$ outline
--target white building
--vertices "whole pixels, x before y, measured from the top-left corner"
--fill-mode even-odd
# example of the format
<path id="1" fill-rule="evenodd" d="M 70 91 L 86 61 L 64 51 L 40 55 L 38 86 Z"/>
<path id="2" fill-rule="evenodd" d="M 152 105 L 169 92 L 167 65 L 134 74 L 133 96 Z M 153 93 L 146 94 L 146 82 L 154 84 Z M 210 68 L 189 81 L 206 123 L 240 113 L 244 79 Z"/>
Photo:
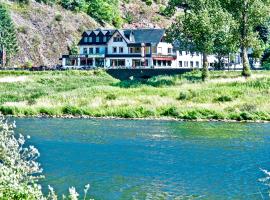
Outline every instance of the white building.
<path id="1" fill-rule="evenodd" d="M 82 37 L 78 45 L 79 47 L 79 55 L 63 55 L 61 59 L 63 68 L 93 68 L 97 67 L 108 68 L 182 68 L 202 68 L 202 55 L 199 53 L 193 53 L 186 51 L 177 50 L 172 44 L 165 41 L 165 33 L 164 29 L 111 29 L 107 30 L 99 29 L 86 31 L 82 35 Z M 208 58 L 209 67 L 213 67 L 218 60 L 215 55 L 210 55 Z M 239 54 L 234 60 L 234 67 L 240 64 Z M 227 59 L 227 65 L 232 68 L 231 60 Z"/>

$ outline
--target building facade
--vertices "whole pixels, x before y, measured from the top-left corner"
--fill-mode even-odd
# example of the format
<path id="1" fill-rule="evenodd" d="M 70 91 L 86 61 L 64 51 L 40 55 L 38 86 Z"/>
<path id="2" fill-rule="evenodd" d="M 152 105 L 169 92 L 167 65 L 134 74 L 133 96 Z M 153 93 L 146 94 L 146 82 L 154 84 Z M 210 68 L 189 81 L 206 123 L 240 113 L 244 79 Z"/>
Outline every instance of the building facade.
<path id="1" fill-rule="evenodd" d="M 202 56 L 200 53 L 178 50 L 182 48 L 173 46 L 172 44 L 165 41 L 165 33 L 164 29 L 98 29 L 86 31 L 82 34 L 82 37 L 78 45 L 79 47 L 79 55 L 63 55 L 61 59 L 63 68 L 94 68 L 98 67 L 105 68 L 185 68 L 202 68 Z M 209 67 L 213 67 L 218 60 L 215 55 L 210 55 L 208 58 Z M 239 54 L 234 61 L 235 66 L 240 64 Z M 229 59 L 226 61 L 228 66 L 231 61 Z"/>

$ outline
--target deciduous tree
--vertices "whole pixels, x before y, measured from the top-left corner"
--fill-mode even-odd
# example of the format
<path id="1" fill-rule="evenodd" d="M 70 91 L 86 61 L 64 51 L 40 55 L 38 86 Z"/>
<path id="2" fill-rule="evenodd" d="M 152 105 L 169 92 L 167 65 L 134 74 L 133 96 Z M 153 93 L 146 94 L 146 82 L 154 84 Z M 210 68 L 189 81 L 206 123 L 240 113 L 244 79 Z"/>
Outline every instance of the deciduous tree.
<path id="1" fill-rule="evenodd" d="M 171 6 L 178 7 L 185 10 L 184 14 L 180 15 L 172 26 L 169 30 L 169 35 L 172 35 L 171 39 L 181 41 L 181 44 L 186 47 L 190 48 L 194 51 L 201 52 L 203 55 L 203 60 L 202 79 L 204 80 L 208 78 L 208 62 L 207 58 L 209 54 L 212 54 L 218 52 L 230 51 L 227 49 L 216 48 L 224 43 L 227 44 L 230 49 L 234 49 L 233 34 L 234 21 L 229 13 L 223 10 L 218 0 L 171 0 Z"/>
<path id="2" fill-rule="evenodd" d="M 2 4 L 0 4 L 0 47 L 2 52 L 5 52 L 6 56 L 6 63 L 2 62 L 2 67 L 3 67 L 7 64 L 8 64 L 12 56 L 13 55 L 18 52 L 18 48 L 16 34 L 15 28 L 9 13 L 5 6 Z M 3 56 L 2 59 L 3 61 Z"/>
<path id="3" fill-rule="evenodd" d="M 242 53 L 242 57 L 243 67 L 242 75 L 247 77 L 251 75 L 249 62 L 248 57 L 248 49 L 251 48 L 256 52 L 263 52 L 259 49 L 262 49 L 260 36 L 256 28 L 264 24 L 269 18 L 270 0 L 220 0 L 224 8 L 233 16 L 235 21 L 237 21 L 237 29 L 238 43 Z"/>

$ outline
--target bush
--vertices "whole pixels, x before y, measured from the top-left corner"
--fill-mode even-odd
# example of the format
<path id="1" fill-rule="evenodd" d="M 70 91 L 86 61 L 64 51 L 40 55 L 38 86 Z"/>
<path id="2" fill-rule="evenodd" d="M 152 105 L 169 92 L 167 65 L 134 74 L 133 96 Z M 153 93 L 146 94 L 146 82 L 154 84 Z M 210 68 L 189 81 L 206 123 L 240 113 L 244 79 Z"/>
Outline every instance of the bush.
<path id="1" fill-rule="evenodd" d="M 104 98 L 107 100 L 114 100 L 118 97 L 114 94 L 109 94 Z"/>
<path id="2" fill-rule="evenodd" d="M 17 29 L 18 32 L 20 33 L 27 34 L 28 30 L 28 27 L 26 26 L 19 26 Z"/>
<path id="3" fill-rule="evenodd" d="M 29 69 L 33 67 L 33 65 L 32 61 L 26 61 L 22 67 L 26 69 Z"/>
<path id="4" fill-rule="evenodd" d="M 58 21 L 59 22 L 63 20 L 63 18 L 61 14 L 59 13 L 55 15 L 55 21 Z"/>
<path id="5" fill-rule="evenodd" d="M 148 6 L 152 5 L 153 1 L 152 3 L 152 0 L 144 0 L 147 6 L 148 4 Z"/>
<path id="6" fill-rule="evenodd" d="M 170 107 L 166 109 L 160 114 L 163 116 L 174 117 L 178 117 L 179 115 L 179 113 L 176 107 L 175 106 L 171 106 L 173 107 Z"/>
<path id="7" fill-rule="evenodd" d="M 25 143 L 26 141 L 24 136 L 20 134 L 18 135 L 14 133 L 15 124 L 8 124 L 1 115 L 0 118 L 0 148 L 1 152 L 0 157 L 0 180 L 1 186 L 0 195 L 1 199 L 8 199 L 33 200 L 37 199 L 42 200 L 58 200 L 57 196 L 52 187 L 49 186 L 49 193 L 47 197 L 42 193 L 42 189 L 39 181 L 43 178 L 42 174 L 42 170 L 39 163 L 37 161 L 40 155 L 38 150 L 33 146 L 25 147 Z M 74 187 L 70 187 L 69 192 L 68 199 L 73 200 L 78 200 L 79 195 L 76 191 Z M 85 198 L 90 185 L 86 185 L 84 191 Z"/>
<path id="8" fill-rule="evenodd" d="M 194 91 L 190 90 L 186 91 L 181 91 L 177 99 L 178 100 L 190 100 L 196 96 L 196 93 Z"/>
<path id="9" fill-rule="evenodd" d="M 63 114 L 74 115 L 82 115 L 84 114 L 82 110 L 81 109 L 74 106 L 66 105 L 68 106 L 63 107 L 63 108 L 62 110 Z"/>
<path id="10" fill-rule="evenodd" d="M 230 96 L 226 95 L 223 95 L 219 96 L 219 97 L 215 99 L 215 101 L 220 102 L 228 102 L 233 100 L 234 99 Z"/>

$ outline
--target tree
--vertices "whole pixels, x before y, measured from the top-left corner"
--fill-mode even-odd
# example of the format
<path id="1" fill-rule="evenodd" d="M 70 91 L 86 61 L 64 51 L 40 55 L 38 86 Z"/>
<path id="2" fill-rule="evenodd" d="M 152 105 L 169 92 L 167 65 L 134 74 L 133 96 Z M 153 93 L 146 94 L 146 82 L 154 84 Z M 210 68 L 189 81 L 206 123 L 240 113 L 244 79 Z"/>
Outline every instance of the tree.
<path id="1" fill-rule="evenodd" d="M 89 4 L 88 11 L 87 13 L 92 17 L 98 21 L 103 23 L 106 22 L 112 24 L 117 27 L 120 27 L 122 23 L 122 19 L 119 12 L 119 1 L 117 0 L 88 0 Z"/>
<path id="2" fill-rule="evenodd" d="M 270 0 L 220 0 L 222 6 L 229 11 L 238 25 L 236 35 L 237 33 L 239 47 L 241 48 L 241 52 L 243 67 L 242 75 L 246 77 L 250 76 L 251 74 L 247 51 L 250 47 L 256 52 L 263 52 L 260 50 L 258 51 L 257 49 L 262 49 L 260 36 L 256 29 L 257 28 L 265 23 L 269 18 Z"/>
<path id="3" fill-rule="evenodd" d="M 79 51 L 76 41 L 75 43 L 74 40 L 70 46 L 68 46 L 68 50 L 70 55 L 76 55 L 80 52 Z"/>
<path id="4" fill-rule="evenodd" d="M 6 56 L 6 62 L 3 62 L 4 60 L 3 56 L 5 55 L 2 53 L 2 67 L 3 67 L 7 64 L 8 64 L 12 56 L 13 55 L 18 52 L 18 48 L 16 34 L 15 28 L 9 13 L 5 6 L 2 4 L 0 4 L 0 44 L 1 52 L 4 52 L 5 52 Z"/>
<path id="5" fill-rule="evenodd" d="M 171 32 L 172 34 L 171 39 L 180 41 L 185 47 L 190 49 L 193 51 L 201 52 L 203 56 L 202 80 L 206 80 L 208 77 L 208 62 L 207 58 L 209 54 L 213 54 L 218 51 L 222 52 L 230 50 L 226 49 L 220 49 L 216 48 L 222 43 L 228 44 L 229 49 L 234 49 L 233 45 L 233 37 L 232 30 L 234 26 L 234 22 L 230 14 L 222 9 L 218 0 L 170 0 L 171 5 L 184 9 L 184 14 L 180 15 L 176 21 L 169 30 L 169 36 Z"/>

